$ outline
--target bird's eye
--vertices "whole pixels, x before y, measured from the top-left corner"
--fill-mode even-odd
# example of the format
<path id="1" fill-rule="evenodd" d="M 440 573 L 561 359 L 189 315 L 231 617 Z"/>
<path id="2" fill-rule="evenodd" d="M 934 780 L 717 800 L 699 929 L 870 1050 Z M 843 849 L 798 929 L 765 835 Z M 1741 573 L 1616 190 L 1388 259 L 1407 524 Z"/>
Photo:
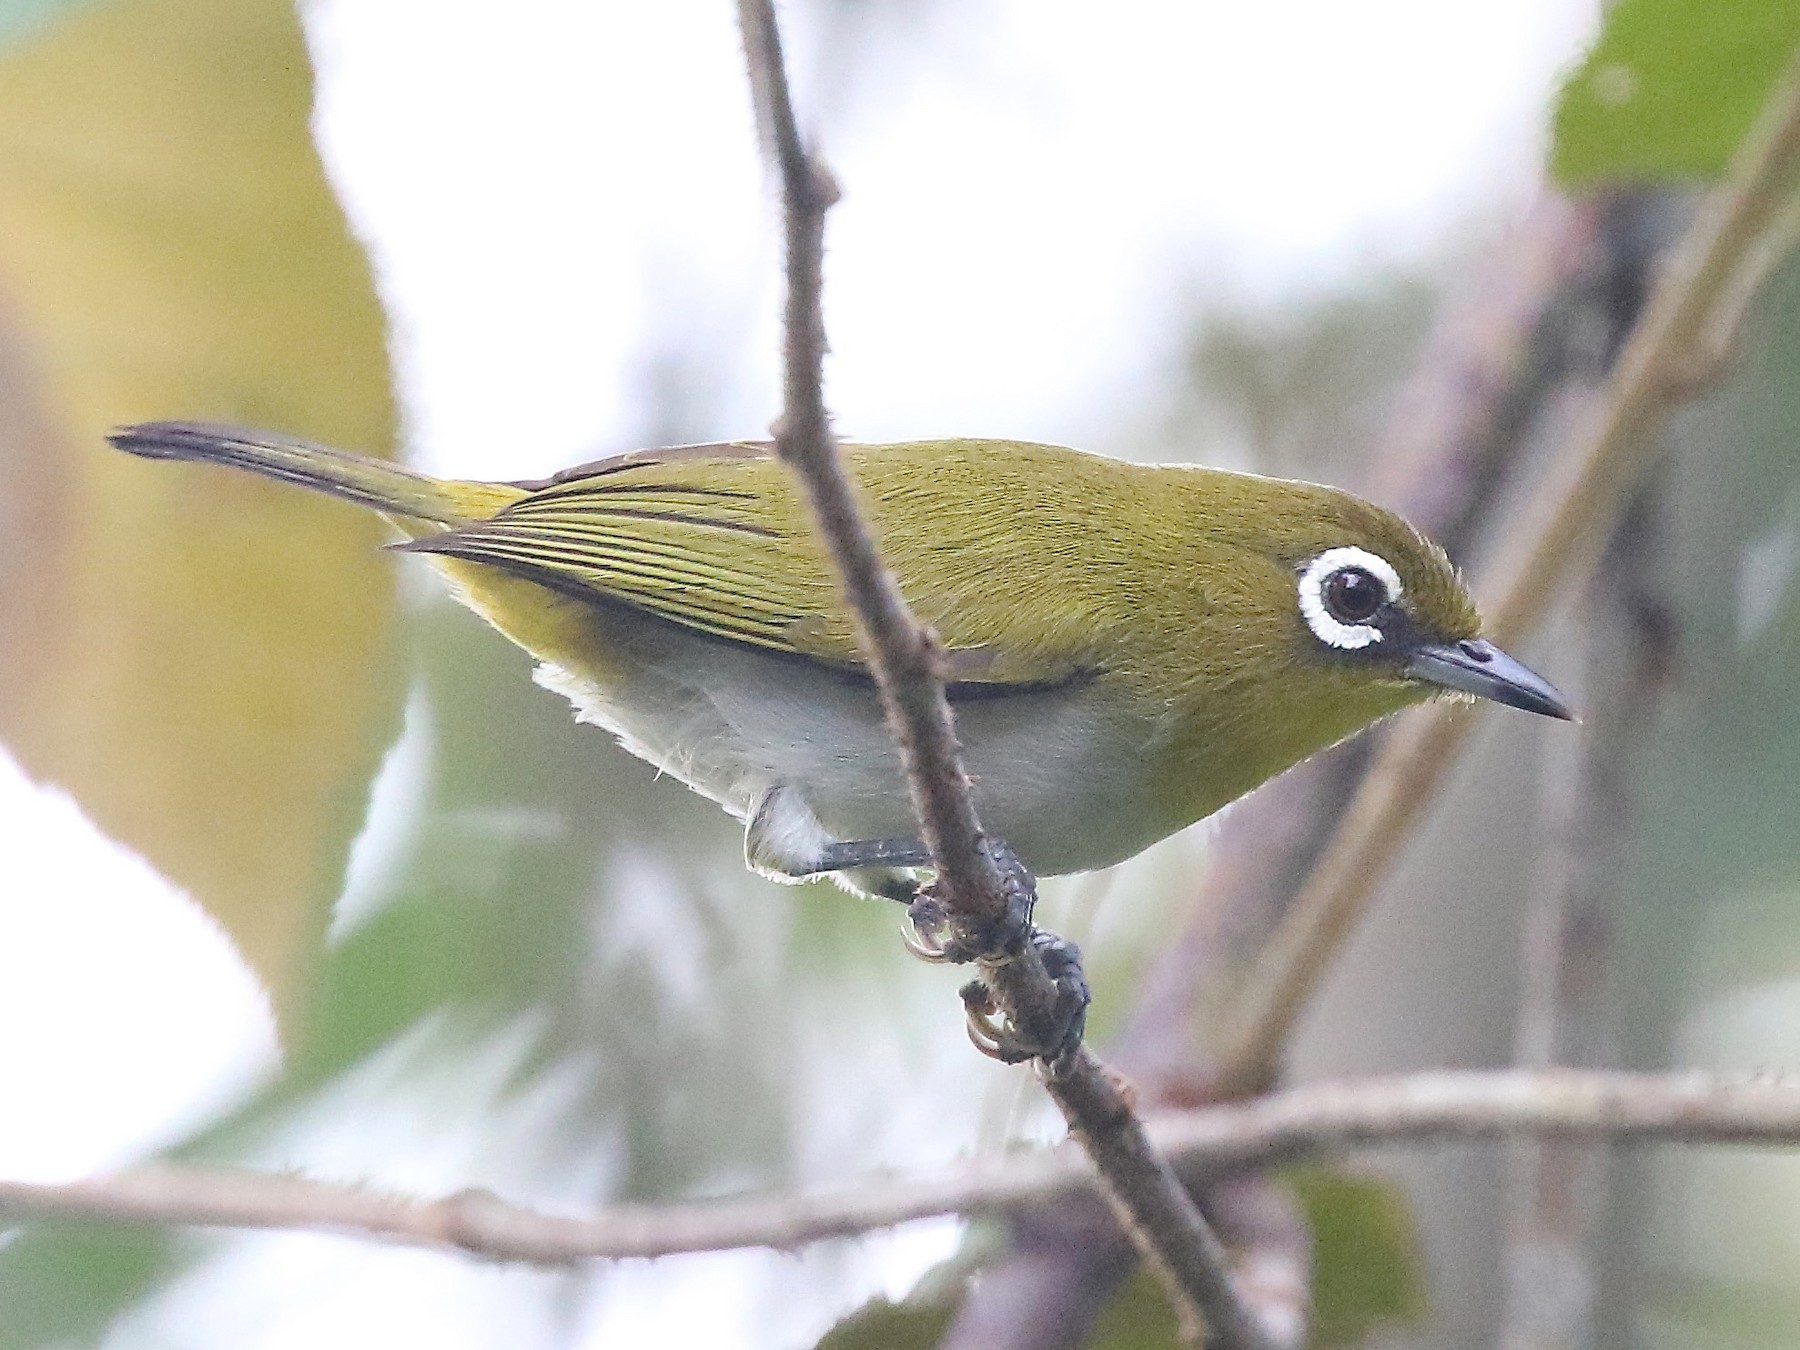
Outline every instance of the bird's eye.
<path id="1" fill-rule="evenodd" d="M 1325 550 L 1303 566 L 1298 579 L 1298 601 L 1300 612 L 1313 635 L 1327 646 L 1341 650 L 1357 650 L 1383 641 L 1383 635 L 1373 622 L 1384 606 L 1396 602 L 1401 596 L 1401 580 L 1392 565 L 1375 553 L 1352 545 Z"/>
<path id="2" fill-rule="evenodd" d="M 1371 572 L 1361 566 L 1344 566 L 1327 575 L 1321 588 L 1321 598 L 1328 613 L 1343 624 L 1358 624 L 1367 622 L 1387 599 L 1386 588 Z"/>

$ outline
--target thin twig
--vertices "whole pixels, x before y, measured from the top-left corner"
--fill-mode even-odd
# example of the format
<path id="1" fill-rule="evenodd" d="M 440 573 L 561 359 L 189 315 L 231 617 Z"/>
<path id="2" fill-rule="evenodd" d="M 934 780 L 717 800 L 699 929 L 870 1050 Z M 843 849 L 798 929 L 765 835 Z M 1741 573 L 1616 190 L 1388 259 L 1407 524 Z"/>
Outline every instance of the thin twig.
<path id="1" fill-rule="evenodd" d="M 680 1206 L 626 1206 L 586 1217 L 550 1216 L 475 1190 L 428 1202 L 298 1177 L 164 1163 L 67 1184 L 0 1183 L 0 1224 L 30 1219 L 331 1232 L 411 1246 L 456 1250 L 487 1258 L 550 1264 L 756 1247 L 787 1249 L 944 1214 L 988 1215 L 1093 1187 L 1096 1182 L 1080 1153 L 1064 1145 L 941 1176 L 883 1182 L 812 1195 L 779 1194 Z M 1549 1070 L 1435 1073 L 1321 1083 L 1236 1104 L 1151 1118 L 1149 1138 L 1194 1183 L 1211 1183 L 1325 1151 L 1538 1133 L 1629 1143 L 1730 1143 L 1765 1146 L 1800 1144 L 1800 1082 L 1764 1078 L 1732 1080 L 1704 1073 L 1661 1074 Z"/>
<path id="2" fill-rule="evenodd" d="M 1046 1076 L 1046 1086 L 1101 1178 L 1103 1192 L 1125 1232 L 1166 1287 L 1180 1292 L 1174 1301 L 1186 1338 L 1196 1339 L 1189 1300 L 1202 1316 L 1208 1341 L 1220 1347 L 1284 1347 L 1233 1282 L 1228 1255 L 1170 1162 L 1155 1146 L 1111 1075 L 1086 1047 L 1079 1047 L 1069 1068 Z"/>
<path id="3" fill-rule="evenodd" d="M 777 454 L 799 477 L 849 601 L 900 753 L 922 837 L 936 867 L 938 894 L 953 924 L 965 933 L 994 932 L 1008 911 L 1007 887 L 984 841 L 956 740 L 935 639 L 913 617 L 860 517 L 853 491 L 837 453 L 823 398 L 821 363 L 826 348 L 821 307 L 824 220 L 838 193 L 830 172 L 801 144 L 771 0 L 739 0 L 757 119 L 779 168 L 784 209 L 787 277 L 784 407 L 775 435 Z M 1094 1055 L 1080 1048 L 1045 1068 L 1046 1085 L 1099 1171 L 1109 1202 L 1163 1282 L 1190 1336 L 1203 1324 L 1217 1346 L 1250 1350 L 1268 1345 L 1253 1315 L 1231 1283 L 1225 1252 L 1170 1167 L 1149 1147 L 1136 1116 Z M 1053 1025 L 1060 999 L 1035 946 L 977 964 L 1008 1023 L 1027 1032 Z"/>
<path id="4" fill-rule="evenodd" d="M 854 492 L 840 460 L 822 394 L 822 360 L 826 347 L 821 305 L 824 220 L 840 193 L 827 167 L 804 148 L 797 129 L 771 0 L 741 0 L 739 8 L 758 120 L 780 172 L 786 229 L 786 293 L 783 412 L 775 433 L 776 452 L 795 471 L 811 503 L 816 525 L 840 574 L 897 740 L 925 842 L 935 861 L 948 904 L 990 924 L 1005 916 L 1006 900 L 1001 874 L 984 848 L 942 682 L 940 652 L 932 635 L 915 620 L 861 519 Z"/>
<path id="5" fill-rule="evenodd" d="M 1715 378 L 1731 344 L 1718 328 L 1744 314 L 1743 272 L 1768 273 L 1765 243 L 1789 203 L 1795 164 L 1800 158 L 1800 60 L 1776 87 L 1722 183 L 1709 195 L 1688 235 L 1671 255 L 1646 312 L 1609 381 L 1606 396 L 1572 437 L 1520 526 L 1519 545 L 1501 560 L 1487 613 L 1489 633 L 1508 646 L 1529 632 L 1605 537 L 1604 527 L 1629 489 L 1655 457 L 1657 434 L 1674 408 Z M 1391 736 L 1245 989 L 1224 1042 L 1222 1087 L 1238 1089 L 1264 1081 L 1320 978 L 1438 790 L 1474 721 L 1463 709 L 1449 705 L 1408 719 Z"/>

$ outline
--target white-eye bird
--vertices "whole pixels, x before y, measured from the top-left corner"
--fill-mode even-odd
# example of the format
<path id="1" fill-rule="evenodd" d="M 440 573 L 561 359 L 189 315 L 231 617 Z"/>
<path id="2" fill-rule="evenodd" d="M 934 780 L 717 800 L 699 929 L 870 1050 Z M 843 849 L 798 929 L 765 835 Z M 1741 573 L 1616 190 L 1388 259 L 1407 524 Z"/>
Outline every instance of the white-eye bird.
<path id="1" fill-rule="evenodd" d="M 949 690 L 982 824 L 1041 876 L 1105 867 L 1206 816 L 1282 770 L 1401 707 L 1449 692 L 1567 718 L 1565 702 L 1546 682 L 1481 638 L 1474 605 L 1446 556 L 1399 517 L 1335 488 L 1192 466 L 1144 466 L 1039 443 L 959 439 L 843 447 L 880 550 L 907 600 L 949 651 Z M 748 865 L 779 880 L 846 872 L 861 889 L 905 894 L 901 869 L 925 864 L 899 763 L 844 602 L 795 484 L 763 443 L 718 444 L 620 454 L 531 483 L 443 481 L 397 466 L 265 433 L 194 423 L 152 423 L 118 429 L 112 443 L 136 455 L 230 464 L 378 509 L 439 569 L 460 600 L 540 661 L 538 678 L 624 745 L 745 821 Z"/>

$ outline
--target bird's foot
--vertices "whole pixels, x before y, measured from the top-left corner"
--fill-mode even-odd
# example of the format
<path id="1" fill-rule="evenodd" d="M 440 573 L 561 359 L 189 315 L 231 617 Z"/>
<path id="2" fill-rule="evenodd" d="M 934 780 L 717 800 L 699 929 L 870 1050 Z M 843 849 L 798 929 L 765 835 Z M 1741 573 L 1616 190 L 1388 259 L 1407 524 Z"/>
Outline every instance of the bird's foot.
<path id="1" fill-rule="evenodd" d="M 986 968 L 985 978 L 971 981 L 962 990 L 971 1041 L 984 1053 L 1009 1064 L 1039 1058 L 1054 1070 L 1081 1044 L 1090 996 L 1076 945 L 1031 923 L 1036 899 L 1035 878 L 1005 842 L 989 839 L 985 845 L 1003 877 L 1007 905 L 999 918 L 985 925 L 955 924 L 932 886 L 924 887 L 908 907 L 905 944 L 915 955 L 935 963 L 974 964 Z M 990 982 L 999 971 L 1019 960 L 1028 950 L 1038 955 L 1056 990 L 1048 1005 L 1029 1010 L 1029 1026 L 1016 1026 L 1001 1010 Z"/>
<path id="2" fill-rule="evenodd" d="M 952 923 L 950 913 L 938 895 L 936 881 L 921 887 L 908 906 L 905 943 L 915 956 L 934 963 L 960 964 L 1009 960 L 1024 950 L 1034 930 L 1031 920 L 1036 901 L 1035 879 L 1009 846 L 1000 840 L 988 839 L 983 843 L 1001 875 L 1007 904 L 999 918 L 987 924 Z"/>
<path id="3" fill-rule="evenodd" d="M 1030 937 L 1056 989 L 1053 1001 L 1029 1033 L 1012 1025 L 1001 1013 L 992 989 L 981 980 L 970 980 L 961 990 L 970 1041 L 983 1053 L 1008 1065 L 1038 1059 L 1053 1074 L 1066 1064 L 1082 1043 L 1091 996 L 1077 945 L 1048 930 L 1034 929 Z"/>

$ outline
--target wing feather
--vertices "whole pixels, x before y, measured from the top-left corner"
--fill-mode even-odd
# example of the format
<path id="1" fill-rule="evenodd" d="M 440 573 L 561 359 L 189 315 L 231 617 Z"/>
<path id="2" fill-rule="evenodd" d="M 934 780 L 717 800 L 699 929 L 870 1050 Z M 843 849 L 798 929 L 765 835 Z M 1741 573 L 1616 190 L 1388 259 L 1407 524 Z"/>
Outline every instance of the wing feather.
<path id="1" fill-rule="evenodd" d="M 398 545 L 405 550 L 439 554 L 507 569 L 563 591 L 626 604 L 714 636 L 850 668 L 863 666 L 852 621 L 789 474 L 760 447 L 736 445 L 634 453 L 526 485 L 529 494 L 484 519 Z M 880 465 L 856 462 L 891 564 L 907 590 L 908 567 L 934 569 L 929 593 L 951 597 L 935 612 L 924 612 L 948 647 L 958 682 L 999 686 L 1040 684 L 1064 678 L 1090 665 L 1069 643 L 1034 632 L 1014 633 L 1009 621 L 1028 614 L 1018 595 L 991 596 L 992 559 L 982 550 L 1013 545 L 1017 537 L 974 528 L 958 542 L 959 499 L 937 500 L 910 475 L 884 486 Z M 980 521 L 989 522 L 1004 505 L 979 503 Z M 916 537 L 905 528 L 916 519 L 927 525 Z"/>

